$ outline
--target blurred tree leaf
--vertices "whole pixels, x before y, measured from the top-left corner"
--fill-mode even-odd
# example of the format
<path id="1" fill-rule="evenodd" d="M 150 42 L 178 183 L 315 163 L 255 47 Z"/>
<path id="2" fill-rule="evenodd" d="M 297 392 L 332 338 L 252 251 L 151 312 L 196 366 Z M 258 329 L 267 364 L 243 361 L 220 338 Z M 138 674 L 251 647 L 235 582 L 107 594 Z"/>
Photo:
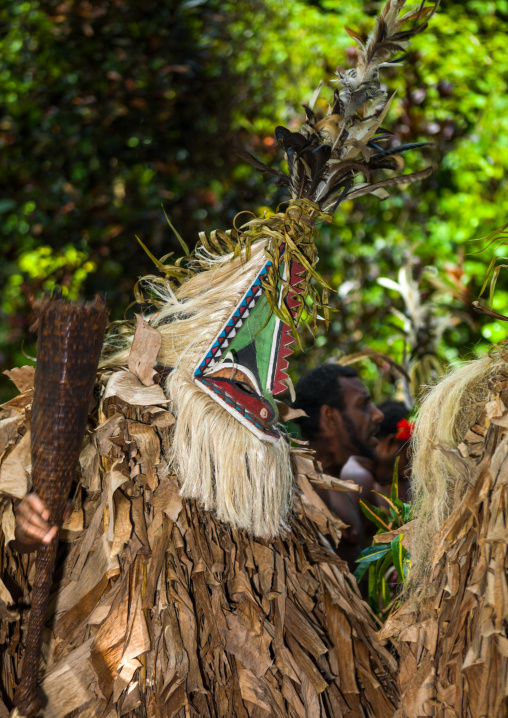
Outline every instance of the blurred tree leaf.
<path id="1" fill-rule="evenodd" d="M 253 0 L 190 2 L 186 0 L 95 0 L 4 0 L 0 8 L 0 205 L 2 261 L 0 265 L 0 365 L 7 367 L 23 361 L 20 348 L 30 321 L 29 296 L 58 281 L 72 293 L 105 293 L 114 319 L 122 316 L 138 276 L 152 271 L 151 262 L 135 239 L 136 234 L 155 257 L 182 250 L 162 214 L 161 202 L 184 240 L 191 248 L 199 230 L 229 227 L 238 211 L 275 207 L 286 195 L 236 158 L 234 148 L 238 142 L 269 164 L 281 161 L 273 133 L 277 123 L 295 127 L 304 115 L 301 107 L 324 76 L 329 86 L 337 65 L 345 68 L 356 52 L 344 28 L 345 24 L 366 35 L 382 2 L 360 3 Z M 474 313 L 472 307 L 492 256 L 472 255 L 478 246 L 472 241 L 506 222 L 508 205 L 504 167 L 508 161 L 508 58 L 505 51 L 508 14 L 507 1 L 447 0 L 425 33 L 418 37 L 403 68 L 387 69 L 384 78 L 389 90 L 398 90 L 389 125 L 396 142 L 434 141 L 421 155 L 408 153 L 406 171 L 419 170 L 427 161 L 437 168 L 433 176 L 380 202 L 372 196 L 344 204 L 331 227 L 322 228 L 320 271 L 338 291 L 329 298 L 333 313 L 329 335 L 318 329 L 312 364 L 369 346 L 402 362 L 405 341 L 394 338 L 390 308 L 403 309 L 402 301 L 377 283 L 379 276 L 394 279 L 412 255 L 417 270 L 433 265 L 451 309 L 470 313 L 470 321 L 444 330 L 438 352 L 449 361 L 482 349 L 499 335 L 489 318 Z M 396 381 L 389 367 L 367 366 L 365 370 L 377 399 Z M 508 312 L 508 279 L 500 272 L 492 308 L 500 314 Z M 293 364 L 294 379 L 309 364 L 309 356 L 301 353 Z M 315 340 L 304 332 L 303 347 L 309 348 Z M 69 246 L 79 254 L 79 264 L 70 259 Z M 40 261 L 46 267 L 34 275 L 33 265 Z M 9 398 L 11 389 L 2 385 L 2 398 Z M 39 251 L 50 247 L 49 259 Z"/>

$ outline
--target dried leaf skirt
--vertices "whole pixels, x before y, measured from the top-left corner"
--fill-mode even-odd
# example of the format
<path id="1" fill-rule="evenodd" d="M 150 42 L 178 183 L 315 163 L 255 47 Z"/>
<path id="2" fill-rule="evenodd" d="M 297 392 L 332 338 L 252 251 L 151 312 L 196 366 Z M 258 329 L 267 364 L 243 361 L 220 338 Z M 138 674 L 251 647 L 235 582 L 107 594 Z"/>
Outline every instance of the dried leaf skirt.
<path id="1" fill-rule="evenodd" d="M 171 437 L 172 414 L 159 406 L 134 406 L 110 396 L 89 431 L 80 458 L 80 482 L 73 515 L 64 527 L 60 561 L 47 618 L 40 678 L 45 718 L 112 718 L 116 716 L 162 718 L 199 716 L 243 718 L 340 716 L 390 718 L 395 713 L 397 698 L 395 658 L 377 637 L 375 623 L 347 569 L 331 547 L 340 539 L 339 522 L 330 514 L 311 486 L 314 470 L 312 462 L 295 456 L 296 493 L 292 529 L 285 537 L 269 543 L 228 528 L 193 503 L 180 499 L 176 477 L 171 476 L 165 458 Z M 11 500 L 3 499 L 0 599 L 1 702 L 0 717 L 7 713 L 20 672 L 30 596 L 31 559 L 13 553 L 7 545 L 14 533 Z M 0 490 L 15 495 L 27 464 L 30 391 L 6 408 L 0 426 Z"/>
<path id="2" fill-rule="evenodd" d="M 474 431 L 469 431 L 455 456 L 462 478 L 456 486 L 453 508 L 434 540 L 429 578 L 425 590 L 425 598 L 416 611 L 409 602 L 388 620 L 380 635 L 395 641 L 400 653 L 400 676 L 401 706 L 396 716 L 403 718 L 506 718 L 508 711 L 508 410 L 504 402 L 508 400 L 508 379 L 506 374 L 491 382 L 491 399 Z"/>

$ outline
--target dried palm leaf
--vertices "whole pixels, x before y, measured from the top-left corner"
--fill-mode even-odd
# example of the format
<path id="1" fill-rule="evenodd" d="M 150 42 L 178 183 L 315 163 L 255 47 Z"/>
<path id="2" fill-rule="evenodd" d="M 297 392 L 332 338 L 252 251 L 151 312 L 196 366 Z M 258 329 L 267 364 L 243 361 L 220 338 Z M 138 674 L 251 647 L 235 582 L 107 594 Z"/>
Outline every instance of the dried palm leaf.
<path id="1" fill-rule="evenodd" d="M 130 376 L 147 399 L 133 404 L 119 397 L 129 372 L 103 373 L 101 383 L 110 387 L 90 421 L 88 438 L 81 460 L 81 508 L 83 527 L 66 536 L 71 539 L 59 558 L 60 580 L 54 588 L 44 636 L 40 688 L 46 697 L 43 718 L 107 718 L 113 714 L 134 718 L 142 713 L 179 718 L 209 714 L 212 718 L 275 715 L 285 718 L 347 714 L 360 718 L 365 715 L 392 718 L 398 701 L 395 685 L 396 660 L 375 636 L 375 623 L 345 565 L 334 552 L 343 525 L 326 507 L 312 486 L 326 484 L 343 491 L 351 487 L 318 473 L 312 460 L 295 453 L 293 459 L 296 484 L 295 506 L 290 532 L 271 543 L 227 527 L 201 508 L 179 496 L 179 479 L 172 475 L 165 458 L 171 445 L 173 427 L 164 404 L 151 404 L 154 385 L 143 387 L 135 375 Z M 0 642 L 5 651 L 0 668 L 4 700 L 10 709 L 15 681 L 24 653 L 23 625 L 30 586 L 31 558 L 15 554 L 5 541 L 13 515 L 8 500 L 0 510 L 0 567 L 11 592 L 0 589 Z M 21 435 L 9 429 L 9 411 L 0 416 L 0 440 L 4 435 L 11 453 Z M 24 427 L 29 420 L 29 407 L 16 411 Z"/>

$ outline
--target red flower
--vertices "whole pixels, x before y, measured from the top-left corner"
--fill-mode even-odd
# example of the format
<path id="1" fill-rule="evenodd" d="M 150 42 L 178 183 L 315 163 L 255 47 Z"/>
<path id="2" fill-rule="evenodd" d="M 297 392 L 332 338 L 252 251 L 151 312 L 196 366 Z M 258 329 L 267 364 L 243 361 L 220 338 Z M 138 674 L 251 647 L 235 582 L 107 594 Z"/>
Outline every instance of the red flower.
<path id="1" fill-rule="evenodd" d="M 415 424 L 407 419 L 403 418 L 397 424 L 397 429 L 396 438 L 397 438 L 403 441 L 409 441 L 411 438 L 414 430 Z"/>

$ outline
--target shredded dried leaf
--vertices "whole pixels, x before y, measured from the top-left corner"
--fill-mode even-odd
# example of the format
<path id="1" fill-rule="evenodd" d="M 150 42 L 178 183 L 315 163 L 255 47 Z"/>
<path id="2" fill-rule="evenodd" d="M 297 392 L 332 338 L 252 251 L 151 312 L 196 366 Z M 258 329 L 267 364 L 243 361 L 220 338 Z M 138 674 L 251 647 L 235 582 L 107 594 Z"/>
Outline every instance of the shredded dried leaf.
<path id="1" fill-rule="evenodd" d="M 90 421 L 93 432 L 84 446 L 77 477 L 83 473 L 82 498 L 64 534 L 44 641 L 40 681 L 47 700 L 43 718 L 103 718 L 149 716 L 197 717 L 326 716 L 348 715 L 352 718 L 392 715 L 398 702 L 393 658 L 376 636 L 374 621 L 345 565 L 334 552 L 342 524 L 326 508 L 309 481 L 320 475 L 312 461 L 295 455 L 296 495 L 291 532 L 271 542 L 258 539 L 223 525 L 197 505 L 180 497 L 178 479 L 169 473 L 163 447 L 171 442 L 172 422 L 159 420 L 165 409 L 129 403 L 110 390 L 116 386 L 124 396 L 128 371 L 102 377 L 110 389 Z M 0 532 L 0 558 L 8 594 L 0 590 L 0 641 L 4 657 L 0 671 L 9 710 L 23 654 L 24 632 L 30 599 L 30 572 L 33 558 L 16 554 L 4 543 Z M 151 392 L 155 387 L 145 387 L 131 374 L 140 392 Z M 2 520 L 12 512 L 9 500 L 3 507 Z"/>

